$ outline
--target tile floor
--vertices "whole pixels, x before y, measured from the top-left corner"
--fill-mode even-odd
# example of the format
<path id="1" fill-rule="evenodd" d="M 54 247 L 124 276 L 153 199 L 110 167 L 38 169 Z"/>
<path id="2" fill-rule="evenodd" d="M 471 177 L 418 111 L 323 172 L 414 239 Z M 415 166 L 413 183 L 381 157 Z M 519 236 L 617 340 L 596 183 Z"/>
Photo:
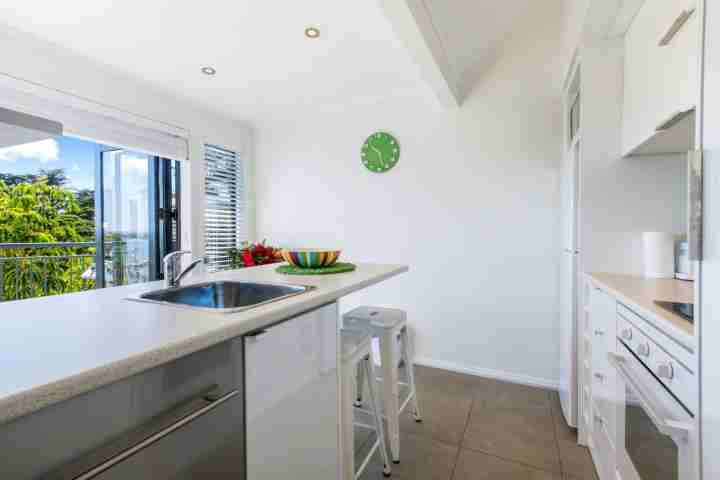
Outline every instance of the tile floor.
<path id="1" fill-rule="evenodd" d="M 393 466 L 393 478 L 401 480 L 474 480 L 491 479 L 524 480 L 597 480 L 593 464 L 587 449 L 577 445 L 575 431 L 567 427 L 561 417 L 559 399 L 556 392 L 423 367 L 416 367 L 416 377 L 424 422 L 415 423 L 408 407 L 401 421 L 401 463 Z M 383 478 L 381 473 L 382 463 L 377 451 L 362 476 L 362 480 Z M 358 433 L 355 438 L 358 456 L 371 444 L 371 435 Z"/>

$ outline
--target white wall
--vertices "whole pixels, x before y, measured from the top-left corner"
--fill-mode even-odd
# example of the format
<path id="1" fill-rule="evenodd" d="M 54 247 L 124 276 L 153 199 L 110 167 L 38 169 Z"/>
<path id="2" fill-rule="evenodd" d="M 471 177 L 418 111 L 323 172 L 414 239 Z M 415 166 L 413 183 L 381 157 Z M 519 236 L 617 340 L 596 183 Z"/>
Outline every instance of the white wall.
<path id="1" fill-rule="evenodd" d="M 562 6 L 562 19 L 561 23 L 562 41 L 562 62 L 563 68 L 568 69 L 570 66 L 576 49 L 580 44 L 587 13 L 589 9 L 591 0 L 561 0 Z"/>
<path id="2" fill-rule="evenodd" d="M 581 189 L 580 220 L 581 272 L 608 272 L 639 275 L 643 273 L 642 231 L 661 231 L 682 234 L 687 230 L 687 191 L 686 184 L 687 170 L 685 156 L 677 155 L 621 158 L 621 141 L 623 82 L 623 39 L 584 42 L 581 53 Z"/>
<path id="3" fill-rule="evenodd" d="M 212 143 L 243 152 L 248 157 L 250 153 L 251 132 L 248 127 L 236 121 L 194 105 L 191 101 L 171 96 L 147 84 L 141 83 L 123 74 L 32 36 L 0 25 L 0 77 L 20 80 L 35 88 L 41 94 L 61 98 L 84 100 L 110 112 L 114 111 L 125 120 L 130 116 L 138 116 L 138 121 L 147 120 L 183 128 L 190 133 L 190 160 L 185 171 L 188 175 L 186 185 L 191 187 L 191 191 L 185 190 L 183 198 L 185 205 L 194 205 L 194 210 L 185 209 L 183 240 L 183 245 L 191 244 L 196 255 L 204 251 L 203 230 L 203 206 L 204 197 L 202 144 Z M 251 223 L 251 235 L 254 227 Z M 190 224 L 190 230 L 184 230 Z"/>
<path id="4" fill-rule="evenodd" d="M 411 272 L 348 298 L 342 305 L 344 311 L 360 303 L 406 308 L 416 336 L 417 355 L 426 363 L 548 385 L 556 385 L 558 322 L 557 307 L 559 163 L 562 131 L 560 95 L 562 72 L 558 11 L 538 11 L 509 45 L 500 60 L 457 110 L 439 111 L 432 100 L 421 97 L 387 97 L 372 105 L 343 105 L 336 108 L 301 112 L 294 118 L 273 119 L 256 127 L 256 184 L 258 236 L 283 246 L 340 246 L 345 260 L 410 264 Z M 387 174 L 371 174 L 360 164 L 360 148 L 367 135 L 378 130 L 388 130 L 398 138 L 402 150 L 399 164 Z"/>

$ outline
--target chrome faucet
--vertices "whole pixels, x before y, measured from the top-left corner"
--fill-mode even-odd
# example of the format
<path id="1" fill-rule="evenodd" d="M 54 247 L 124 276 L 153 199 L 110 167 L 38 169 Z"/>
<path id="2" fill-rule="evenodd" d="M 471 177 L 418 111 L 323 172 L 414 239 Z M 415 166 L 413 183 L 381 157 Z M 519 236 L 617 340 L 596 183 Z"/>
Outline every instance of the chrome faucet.
<path id="1" fill-rule="evenodd" d="M 193 260 L 186 268 L 180 271 L 180 258 L 185 254 L 191 254 L 191 252 L 186 250 L 182 250 L 169 253 L 163 259 L 163 266 L 165 285 L 166 288 L 173 288 L 178 287 L 183 277 L 196 267 L 199 263 L 207 263 L 207 258 L 204 257 Z"/>

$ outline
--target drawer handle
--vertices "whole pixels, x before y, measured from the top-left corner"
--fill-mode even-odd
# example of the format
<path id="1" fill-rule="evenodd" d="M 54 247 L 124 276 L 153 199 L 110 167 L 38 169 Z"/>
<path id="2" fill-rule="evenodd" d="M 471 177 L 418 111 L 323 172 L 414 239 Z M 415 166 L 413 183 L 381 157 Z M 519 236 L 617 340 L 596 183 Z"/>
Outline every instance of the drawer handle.
<path id="1" fill-rule="evenodd" d="M 682 11 L 669 28 L 660 40 L 657 46 L 664 46 L 668 45 L 679 31 L 689 19 L 695 11 L 695 7 L 691 9 Z"/>
<path id="2" fill-rule="evenodd" d="M 204 406 L 195 410 L 174 423 L 168 426 L 137 443 L 82 474 L 74 478 L 74 480 L 89 480 L 111 468 L 121 462 L 147 448 L 200 417 L 210 412 L 218 407 L 222 404 L 240 394 L 240 390 L 233 390 L 226 394 L 219 397 L 214 397 L 214 389 L 212 389 L 200 397 L 208 401 L 209 398 L 216 398 Z"/>
<path id="3" fill-rule="evenodd" d="M 596 422 L 602 425 L 604 422 L 603 418 L 600 416 L 596 414 L 595 416 L 594 414 L 594 418 Z"/>
<path id="4" fill-rule="evenodd" d="M 622 339 L 627 340 L 631 340 L 633 335 L 632 334 L 632 330 L 630 329 L 624 329 L 621 331 L 621 335 Z"/>
<path id="5" fill-rule="evenodd" d="M 603 374 L 601 373 L 594 373 L 595 378 L 602 382 L 604 379 L 605 378 Z"/>
<path id="6" fill-rule="evenodd" d="M 637 350 L 638 355 L 646 357 L 650 357 L 650 346 L 648 342 L 641 344 L 638 345 Z"/>
<path id="7" fill-rule="evenodd" d="M 600 336 L 604 335 L 604 331 L 602 330 L 597 329 L 593 331 L 596 336 Z"/>
<path id="8" fill-rule="evenodd" d="M 674 377 L 674 370 L 671 362 L 666 364 L 660 364 L 657 369 L 657 376 L 662 379 L 672 380 Z"/>

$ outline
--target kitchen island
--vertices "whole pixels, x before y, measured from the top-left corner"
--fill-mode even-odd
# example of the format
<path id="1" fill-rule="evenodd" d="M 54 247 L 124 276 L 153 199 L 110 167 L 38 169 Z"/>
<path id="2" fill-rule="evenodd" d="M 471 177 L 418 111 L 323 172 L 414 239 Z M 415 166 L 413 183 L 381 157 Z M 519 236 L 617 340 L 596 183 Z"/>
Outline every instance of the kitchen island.
<path id="1" fill-rule="evenodd" d="M 209 385 L 222 383 L 215 378 L 229 378 L 246 387 L 236 398 L 241 400 L 248 427 L 247 463 L 272 464 L 252 459 L 251 427 L 266 418 L 299 426 L 293 415 L 322 432 L 323 418 L 336 420 L 337 393 L 319 404 L 326 412 L 312 406 L 313 389 L 323 384 L 330 396 L 337 391 L 337 299 L 407 271 L 406 266 L 359 264 L 354 272 L 327 276 L 286 276 L 275 273 L 275 265 L 191 277 L 185 284 L 213 281 L 230 281 L 297 284 L 314 287 L 302 294 L 235 313 L 207 312 L 182 307 L 127 300 L 141 293 L 163 287 L 157 282 L 0 304 L 0 361 L 4 368 L 0 385 L 0 444 L 12 445 L 11 433 L 20 441 L 35 429 L 50 429 L 67 420 L 69 414 L 58 415 L 70 403 L 75 415 L 87 415 L 76 422 L 96 419 L 116 424 L 109 429 L 115 432 L 125 431 L 124 418 L 149 417 L 147 405 L 157 404 L 161 394 L 169 394 L 175 402 L 204 382 Z M 257 444 L 270 448 L 272 428 L 257 428 Z M 296 402 L 297 412 L 288 413 L 290 397 Z M 124 387 L 128 390 L 128 408 L 121 402 Z M 249 398 L 258 392 L 264 396 L 261 402 Z M 271 364 L 278 368 L 271 374 L 263 374 Z M 285 455 L 279 442 L 280 451 L 266 458 Z M 85 402 L 86 413 L 77 407 L 79 402 Z M 337 458 L 328 458 L 327 465 L 333 465 Z M 217 394 L 202 397 L 217 400 Z M 103 443 L 112 435 L 102 434 Z M 136 409 L 143 408 L 143 415 L 137 415 Z M 335 431 L 331 434 L 337 449 Z M 152 408 L 152 416 L 161 410 Z"/>

